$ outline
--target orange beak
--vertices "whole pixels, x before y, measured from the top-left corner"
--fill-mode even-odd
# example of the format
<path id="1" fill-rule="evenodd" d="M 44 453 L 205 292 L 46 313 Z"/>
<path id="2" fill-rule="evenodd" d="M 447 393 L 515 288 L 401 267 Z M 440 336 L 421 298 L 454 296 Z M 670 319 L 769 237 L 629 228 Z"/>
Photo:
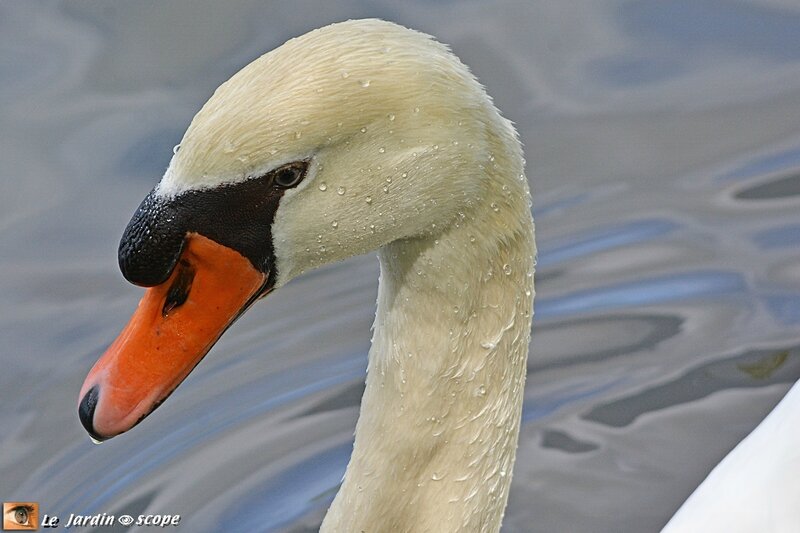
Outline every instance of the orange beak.
<path id="1" fill-rule="evenodd" d="M 88 375 L 81 390 L 78 410 L 83 425 L 95 440 L 102 441 L 129 430 L 150 413 L 182 382 L 224 332 L 263 292 L 268 275 L 258 271 L 246 257 L 199 234 L 190 234 L 187 238 L 180 258 L 168 280 L 160 285 L 147 289 L 134 314 L 119 336 L 96 363 Z"/>

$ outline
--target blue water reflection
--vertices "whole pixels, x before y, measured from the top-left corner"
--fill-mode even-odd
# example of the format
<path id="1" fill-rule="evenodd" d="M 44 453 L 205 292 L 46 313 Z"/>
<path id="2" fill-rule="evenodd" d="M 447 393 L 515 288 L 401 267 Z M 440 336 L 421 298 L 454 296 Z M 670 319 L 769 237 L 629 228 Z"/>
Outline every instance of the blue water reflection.
<path id="1" fill-rule="evenodd" d="M 800 246 L 800 224 L 788 224 L 777 227 L 771 228 L 758 232 L 754 237 L 756 244 L 761 248 L 767 250 L 775 248 L 788 248 Z"/>
<path id="2" fill-rule="evenodd" d="M 800 60 L 800 14 L 768 5 L 744 2 L 727 2 L 716 0 L 681 0 L 666 2 L 655 0 L 625 2 L 619 14 L 626 30 L 644 43 L 650 43 L 655 46 L 670 46 L 678 53 L 691 54 L 721 50 L 749 56 L 761 56 L 769 60 L 792 62 Z"/>
<path id="3" fill-rule="evenodd" d="M 573 260 L 597 252 L 620 246 L 629 245 L 663 236 L 677 229 L 678 225 L 671 221 L 665 220 L 649 220 L 645 219 L 632 221 L 623 225 L 607 228 L 597 229 L 582 235 L 567 236 L 560 238 L 558 244 L 549 247 L 547 242 L 541 244 L 537 263 L 538 267 L 544 269 L 564 261 Z"/>
<path id="4" fill-rule="evenodd" d="M 536 305 L 539 318 L 547 319 L 574 315 L 594 311 L 600 309 L 611 310 L 633 306 L 656 305 L 678 300 L 683 301 L 701 297 L 708 298 L 736 295 L 745 292 L 747 287 L 742 276 L 736 273 L 720 271 L 677 274 L 651 279 L 641 279 L 628 283 L 578 292 L 550 299 L 540 298 Z"/>

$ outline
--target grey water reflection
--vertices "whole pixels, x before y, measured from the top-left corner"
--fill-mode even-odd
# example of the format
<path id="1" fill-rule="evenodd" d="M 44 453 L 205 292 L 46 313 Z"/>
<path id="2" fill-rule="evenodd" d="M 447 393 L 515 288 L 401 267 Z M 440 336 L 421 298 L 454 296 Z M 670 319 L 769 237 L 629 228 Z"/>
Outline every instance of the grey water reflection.
<path id="1" fill-rule="evenodd" d="M 631 424 L 642 414 L 665 409 L 680 404 L 694 402 L 722 390 L 765 386 L 782 383 L 794 384 L 800 372 L 800 354 L 797 348 L 791 350 L 750 352 L 728 359 L 708 363 L 684 373 L 672 381 L 651 388 L 628 397 L 597 405 L 581 417 L 585 419 L 616 427 L 623 427 Z"/>
<path id="2" fill-rule="evenodd" d="M 800 195 L 800 175 L 794 175 L 780 177 L 742 189 L 736 193 L 736 198 L 740 200 L 764 200 L 785 198 Z"/>
<path id="3" fill-rule="evenodd" d="M 566 320 L 544 324 L 536 328 L 538 341 L 552 347 L 546 357 L 529 359 L 528 366 L 529 374 L 558 367 L 600 361 L 642 351 L 653 349 L 662 342 L 680 333 L 683 321 L 679 317 L 642 314 L 620 315 L 611 313 L 601 316 Z"/>
<path id="4" fill-rule="evenodd" d="M 717 461 L 758 423 L 800 375 L 800 10 L 793 2 L 600 0 L 565 9 L 562 2 L 316 2 L 266 3 L 258 0 L 95 3 L 69 1 L 0 3 L 0 294 L 0 396 L 0 494 L 4 500 L 38 500 L 46 514 L 181 513 L 185 532 L 316 531 L 348 461 L 366 366 L 378 273 L 374 256 L 360 257 L 302 276 L 242 317 L 166 404 L 132 432 L 99 446 L 90 445 L 75 415 L 76 396 L 86 372 L 126 321 L 141 293 L 117 273 L 115 253 L 120 233 L 137 204 L 160 176 L 192 115 L 220 83 L 256 56 L 309 29 L 347 18 L 379 16 L 427 31 L 449 43 L 486 85 L 505 115 L 514 120 L 525 143 L 540 247 L 536 309 L 519 452 L 504 532 L 656 532 Z"/>

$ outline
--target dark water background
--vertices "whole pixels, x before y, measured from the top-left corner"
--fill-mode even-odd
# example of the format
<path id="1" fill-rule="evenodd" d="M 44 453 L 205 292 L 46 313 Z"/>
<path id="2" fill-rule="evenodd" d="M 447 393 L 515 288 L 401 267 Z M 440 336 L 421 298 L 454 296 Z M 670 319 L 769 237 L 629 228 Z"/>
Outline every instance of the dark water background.
<path id="1" fill-rule="evenodd" d="M 520 447 L 504 532 L 656 532 L 718 460 L 755 426 L 800 375 L 800 2 L 787 0 L 496 1 L 390 1 L 292 2 L 154 0 L 141 2 L 31 1 L 0 4 L 0 498 L 39 501 L 45 513 L 181 513 L 183 531 L 302 531 L 316 529 L 347 464 L 364 374 L 377 286 L 377 260 L 370 254 L 303 276 L 256 307 L 235 325 L 172 398 L 136 430 L 99 447 L 91 445 L 76 417 L 76 395 L 90 366 L 123 326 L 142 292 L 121 280 L 115 256 L 119 235 L 141 199 L 160 177 L 188 122 L 217 85 L 254 58 L 291 37 L 333 21 L 370 16 L 387 18 L 438 36 L 472 67 L 507 117 L 516 122 L 525 145 L 540 247 L 535 320 Z"/>

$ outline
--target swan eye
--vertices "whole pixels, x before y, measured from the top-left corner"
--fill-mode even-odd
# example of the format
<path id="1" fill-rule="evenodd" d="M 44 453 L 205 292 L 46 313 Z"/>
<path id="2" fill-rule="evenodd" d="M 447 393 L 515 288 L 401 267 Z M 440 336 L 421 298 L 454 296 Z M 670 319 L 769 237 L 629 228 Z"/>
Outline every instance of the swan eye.
<path id="1" fill-rule="evenodd" d="M 273 171 L 273 182 L 276 187 L 287 189 L 297 186 L 302 180 L 304 178 L 307 166 L 307 162 L 298 162 L 288 164 Z"/>

